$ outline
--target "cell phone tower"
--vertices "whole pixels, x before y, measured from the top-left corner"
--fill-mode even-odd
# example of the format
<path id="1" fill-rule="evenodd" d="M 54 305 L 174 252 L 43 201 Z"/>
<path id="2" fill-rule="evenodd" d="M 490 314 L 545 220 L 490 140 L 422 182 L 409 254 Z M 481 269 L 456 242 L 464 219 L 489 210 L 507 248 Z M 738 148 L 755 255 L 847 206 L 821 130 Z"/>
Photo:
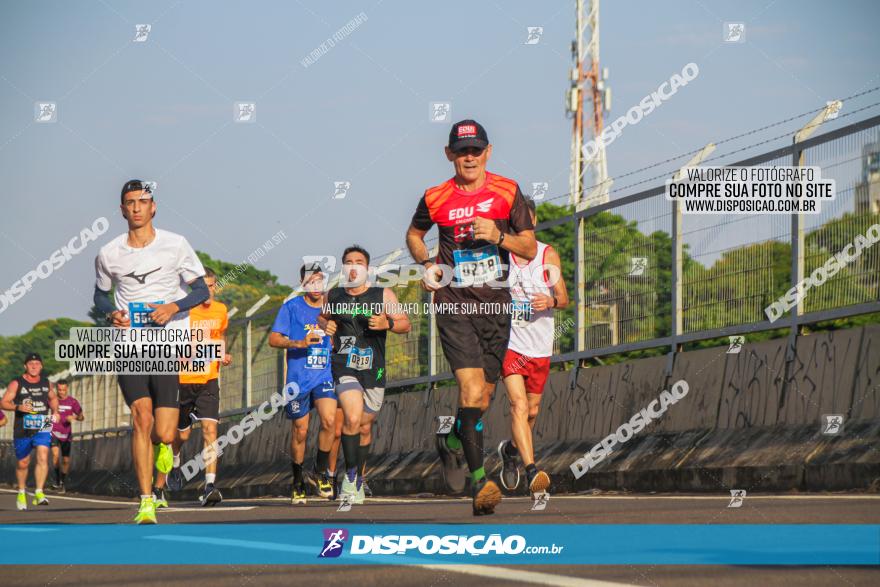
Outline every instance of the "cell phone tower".
<path id="1" fill-rule="evenodd" d="M 599 53 L 599 0 L 576 0 L 576 36 L 572 44 L 573 67 L 570 71 L 570 87 L 568 91 L 566 109 L 573 119 L 570 180 L 570 204 L 579 211 L 591 206 L 608 202 L 612 180 L 608 177 L 605 146 L 599 139 L 603 129 L 603 112 L 610 109 L 610 88 L 605 84 L 608 76 L 607 68 L 603 70 L 600 78 Z M 585 334 L 586 317 L 585 292 L 585 219 L 581 218 L 577 220 L 575 259 L 575 280 L 577 307 L 576 319 L 575 350 L 584 350 L 586 345 Z M 589 116 L 585 111 L 585 100 L 589 100 L 592 107 Z"/>
<path id="2" fill-rule="evenodd" d="M 611 94 L 607 82 L 608 68 L 600 69 L 599 48 L 599 0 L 576 0 L 576 36 L 571 47 L 574 67 L 570 70 L 570 86 L 567 97 L 566 112 L 573 120 L 571 149 L 570 202 L 579 210 L 588 206 L 607 202 L 612 181 L 608 176 L 605 146 L 599 139 L 603 129 L 603 113 L 610 109 Z M 591 105 L 590 112 L 586 112 L 585 103 L 588 99 Z"/>

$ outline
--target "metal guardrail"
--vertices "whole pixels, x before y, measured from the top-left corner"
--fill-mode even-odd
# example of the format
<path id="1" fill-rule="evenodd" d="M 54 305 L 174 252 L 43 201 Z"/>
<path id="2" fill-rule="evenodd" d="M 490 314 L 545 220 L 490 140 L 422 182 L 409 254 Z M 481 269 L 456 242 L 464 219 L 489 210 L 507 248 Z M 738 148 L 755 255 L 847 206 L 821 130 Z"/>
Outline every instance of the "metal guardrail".
<path id="1" fill-rule="evenodd" d="M 880 115 L 796 143 L 733 163 L 737 166 L 802 165 L 821 166 L 824 176 L 836 179 L 837 198 L 824 204 L 821 215 L 683 215 L 677 203 L 667 202 L 661 185 L 538 224 L 538 238 L 562 248 L 560 233 L 575 243 L 578 224 L 584 226 L 587 248 L 569 283 L 584 281 L 584 299 L 576 299 L 577 288 L 569 287 L 573 305 L 583 304 L 586 318 L 582 320 L 579 312 L 557 313 L 557 324 L 574 319 L 573 336 L 557 342 L 553 362 L 575 361 L 667 346 L 671 356 L 690 342 L 769 330 L 788 329 L 792 344 L 804 325 L 880 311 L 880 250 L 865 255 L 829 280 L 784 317 L 771 324 L 762 310 L 870 225 L 880 220 Z M 221 370 L 221 411 L 226 417 L 244 413 L 284 386 L 284 353 L 267 346 L 268 333 L 277 307 L 231 322 L 227 338 L 233 364 Z M 412 316 L 413 332 L 389 337 L 387 356 L 388 389 L 435 383 L 453 378 L 441 350 L 432 316 Z M 88 418 L 77 429 L 78 434 L 116 433 L 126 428 L 129 414 L 111 376 L 74 377 L 70 392 L 81 401 Z M 428 302 L 430 297 L 418 287 L 397 287 L 401 302 Z M 646 259 L 644 271 L 633 276 L 632 259 Z M 0 429 L 0 438 L 8 438 L 11 426 Z M 781 267 L 789 268 L 780 281 Z"/>

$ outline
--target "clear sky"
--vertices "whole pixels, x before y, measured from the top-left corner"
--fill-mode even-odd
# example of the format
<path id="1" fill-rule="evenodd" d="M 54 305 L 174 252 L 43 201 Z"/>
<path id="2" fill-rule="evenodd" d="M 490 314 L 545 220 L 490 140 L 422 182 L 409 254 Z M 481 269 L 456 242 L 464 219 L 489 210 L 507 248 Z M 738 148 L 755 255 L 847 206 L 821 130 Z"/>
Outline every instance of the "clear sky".
<path id="1" fill-rule="evenodd" d="M 405 228 L 423 190 L 450 177 L 452 168 L 441 152 L 450 126 L 429 121 L 431 102 L 451 102 L 451 119 L 475 118 L 485 125 L 495 149 L 490 169 L 518 180 L 527 193 L 533 182 L 549 181 L 551 198 L 568 192 L 570 122 L 563 112 L 575 18 L 573 0 L 536 2 L 450 1 L 435 3 L 389 0 L 374 2 L 138 2 L 49 0 L 41 3 L 3 1 L 0 26 L 0 292 L 101 216 L 111 221 L 108 232 L 0 314 L 0 335 L 23 333 L 39 320 L 63 316 L 84 319 L 91 304 L 94 258 L 99 246 L 126 229 L 118 210 L 119 187 L 130 177 L 158 181 L 156 226 L 184 234 L 195 248 L 236 264 L 282 229 L 289 238 L 256 263 L 292 286 L 303 254 L 338 254 L 345 245 L 358 241 L 378 256 L 402 245 Z M 613 98 L 610 122 L 691 61 L 698 64 L 700 75 L 638 125 L 628 127 L 608 149 L 610 175 L 621 174 L 720 139 L 823 106 L 826 101 L 880 86 L 880 3 L 873 1 L 665 1 L 605 0 L 601 10 L 601 64 L 609 69 Z M 301 61 L 358 14 L 361 23 L 306 68 Z M 36 123 L 34 102 L 57 102 L 57 123 Z M 744 43 L 722 42 L 725 21 L 746 23 Z M 255 102 L 255 123 L 233 122 L 234 102 Z M 728 150 L 799 127 L 802 120 L 724 147 Z M 878 91 L 845 104 L 843 113 L 880 101 Z M 334 180 L 352 183 L 345 199 L 333 199 Z M 136 24 L 152 25 L 145 42 L 133 42 Z M 538 44 L 525 44 L 528 27 L 544 27 Z M 878 114 L 876 106 L 837 123 L 844 124 Z M 617 187 L 628 185 L 636 176 L 618 180 Z"/>

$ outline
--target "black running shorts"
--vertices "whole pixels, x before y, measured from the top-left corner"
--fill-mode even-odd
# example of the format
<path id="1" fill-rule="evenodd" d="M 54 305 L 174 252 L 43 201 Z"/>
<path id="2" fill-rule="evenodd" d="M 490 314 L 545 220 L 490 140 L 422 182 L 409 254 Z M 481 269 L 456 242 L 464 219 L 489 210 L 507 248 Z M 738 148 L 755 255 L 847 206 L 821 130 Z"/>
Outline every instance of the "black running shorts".
<path id="1" fill-rule="evenodd" d="M 55 447 L 56 446 L 60 448 L 61 455 L 64 457 L 69 457 L 71 453 L 71 440 L 61 440 L 52 435 L 51 446 Z"/>
<path id="2" fill-rule="evenodd" d="M 219 421 L 220 397 L 218 379 L 214 378 L 205 383 L 189 384 L 180 384 L 180 409 L 178 429 L 184 430 L 190 427 L 194 421 L 207 420 Z"/>
<path id="3" fill-rule="evenodd" d="M 439 314 L 435 317 L 443 352 L 453 371 L 463 368 L 483 368 L 486 383 L 495 383 L 499 379 L 503 360 L 508 346 L 511 323 L 510 313 L 502 314 Z"/>
<path id="4" fill-rule="evenodd" d="M 152 398 L 153 409 L 158 407 L 178 409 L 179 405 L 179 379 L 177 373 L 173 374 L 145 374 L 117 375 L 118 383 L 126 403 L 130 407 L 134 401 L 146 397 Z"/>

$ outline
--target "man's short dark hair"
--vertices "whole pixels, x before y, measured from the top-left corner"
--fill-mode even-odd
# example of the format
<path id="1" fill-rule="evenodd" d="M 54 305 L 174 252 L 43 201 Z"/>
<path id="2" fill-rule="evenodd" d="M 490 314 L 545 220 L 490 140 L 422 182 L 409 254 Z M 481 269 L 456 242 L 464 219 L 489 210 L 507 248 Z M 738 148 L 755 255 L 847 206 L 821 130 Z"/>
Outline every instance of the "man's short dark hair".
<path id="1" fill-rule="evenodd" d="M 216 274 L 213 270 L 209 268 L 205 268 L 205 275 L 206 279 L 208 277 L 216 279 Z"/>
<path id="2" fill-rule="evenodd" d="M 306 273 L 310 275 L 314 273 L 324 273 L 320 263 L 316 262 L 310 262 L 302 265 L 300 269 L 300 274 L 301 284 L 306 280 Z"/>
<path id="3" fill-rule="evenodd" d="M 134 191 L 138 191 L 145 190 L 152 195 L 152 192 L 149 186 L 145 184 L 142 180 L 133 179 L 126 182 L 123 186 L 121 192 L 121 203 L 125 204 L 124 203 L 124 196 L 128 193 Z"/>
<path id="4" fill-rule="evenodd" d="M 69 381 L 66 379 L 62 378 L 57 381 L 57 385 L 62 385 L 69 386 Z"/>
<path id="5" fill-rule="evenodd" d="M 357 244 L 353 244 L 345 249 L 343 253 L 342 258 L 343 262 L 348 254 L 352 252 L 357 252 L 362 254 L 366 259 L 368 266 L 370 262 L 370 254 L 364 248 Z"/>

